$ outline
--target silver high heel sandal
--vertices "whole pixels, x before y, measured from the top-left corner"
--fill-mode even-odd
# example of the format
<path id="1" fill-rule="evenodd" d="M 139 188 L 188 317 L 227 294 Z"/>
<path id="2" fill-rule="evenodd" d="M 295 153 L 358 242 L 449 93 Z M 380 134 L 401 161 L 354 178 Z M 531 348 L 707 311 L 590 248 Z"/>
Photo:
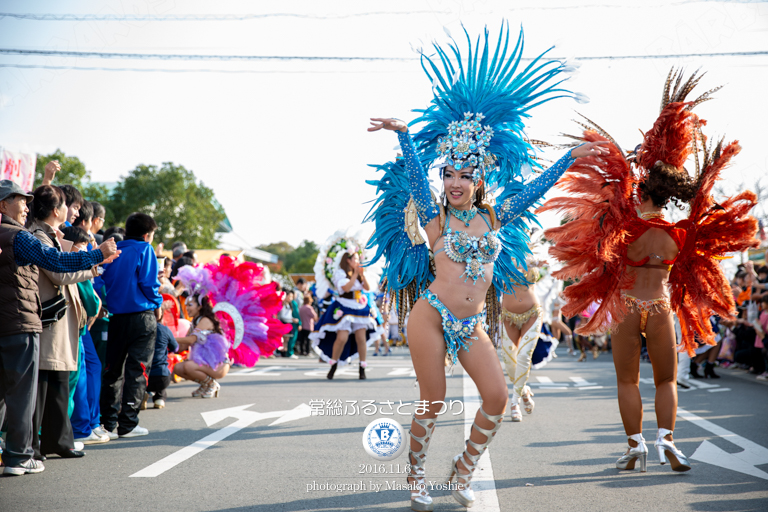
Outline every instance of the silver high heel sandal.
<path id="1" fill-rule="evenodd" d="M 199 388 L 191 393 L 192 397 L 199 397 L 203 395 L 206 391 L 210 383 L 213 379 L 208 376 L 204 381 L 195 380 L 195 382 L 199 384 Z"/>
<path id="2" fill-rule="evenodd" d="M 629 447 L 629 449 L 616 463 L 616 468 L 622 470 L 634 470 L 636 461 L 640 461 L 640 472 L 646 472 L 648 450 L 643 437 L 642 434 L 634 434 L 629 436 L 629 439 L 633 440 L 638 443 L 636 447 Z"/>
<path id="3" fill-rule="evenodd" d="M 467 447 L 463 453 L 456 456 L 453 460 L 450 474 L 448 478 L 447 482 L 452 490 L 452 496 L 462 505 L 468 508 L 473 506 L 475 498 L 474 493 L 471 487 L 471 481 L 477 463 L 487 448 L 494 436 L 501 426 L 503 419 L 503 414 L 491 416 L 486 413 L 481 406 L 479 409 L 480 413 L 489 421 L 493 423 L 494 427 L 490 430 L 479 427 L 476 420 L 473 424 L 472 428 L 486 436 L 486 441 L 481 444 L 476 443 L 470 439 L 465 440 Z M 468 470 L 468 474 L 463 474 L 459 472 L 457 464 L 460 460 L 464 466 Z M 478 453 L 474 455 L 468 452 L 469 447 L 474 448 Z M 450 485 L 455 478 L 456 485 Z"/>
<path id="4" fill-rule="evenodd" d="M 515 403 L 510 406 L 511 420 L 513 422 L 521 422 L 522 420 L 522 414 L 520 408 L 519 403 Z"/>
<path id="5" fill-rule="evenodd" d="M 412 428 L 409 432 L 411 439 L 419 443 L 422 448 L 418 451 L 413 451 L 411 443 L 409 446 L 409 459 L 410 467 L 409 478 L 414 481 L 408 483 L 413 485 L 411 493 L 411 509 L 420 512 L 434 510 L 434 506 L 433 501 L 426 489 L 425 473 L 424 466 L 428 449 L 436 423 L 436 419 L 417 419 L 414 414 L 413 421 L 425 430 L 424 436 L 419 437 L 414 434 Z"/>
<path id="6" fill-rule="evenodd" d="M 211 380 L 208 384 L 208 386 L 201 395 L 201 398 L 217 398 L 221 387 L 219 383 L 215 379 L 211 378 Z"/>
<path id="7" fill-rule="evenodd" d="M 535 406 L 535 402 L 531 399 L 534 395 L 531 389 L 528 385 L 525 385 L 522 392 L 521 396 L 524 406 L 526 413 L 530 415 L 533 411 Z"/>
<path id="8" fill-rule="evenodd" d="M 655 443 L 658 452 L 661 466 L 669 462 L 672 470 L 680 472 L 689 471 L 691 467 L 685 455 L 675 446 L 673 441 L 666 440 L 665 436 L 673 433 L 673 431 L 667 429 L 659 428 L 657 439 Z"/>

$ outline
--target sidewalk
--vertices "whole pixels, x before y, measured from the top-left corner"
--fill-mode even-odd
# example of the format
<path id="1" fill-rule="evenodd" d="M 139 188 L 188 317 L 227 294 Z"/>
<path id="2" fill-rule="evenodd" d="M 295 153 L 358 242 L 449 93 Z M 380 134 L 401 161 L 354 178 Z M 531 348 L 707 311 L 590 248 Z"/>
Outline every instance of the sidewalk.
<path id="1" fill-rule="evenodd" d="M 744 380 L 760 384 L 768 387 L 768 381 L 760 380 L 756 379 L 757 375 L 753 374 L 746 370 L 739 369 L 733 368 L 723 368 L 718 366 L 715 369 L 717 373 Z"/>

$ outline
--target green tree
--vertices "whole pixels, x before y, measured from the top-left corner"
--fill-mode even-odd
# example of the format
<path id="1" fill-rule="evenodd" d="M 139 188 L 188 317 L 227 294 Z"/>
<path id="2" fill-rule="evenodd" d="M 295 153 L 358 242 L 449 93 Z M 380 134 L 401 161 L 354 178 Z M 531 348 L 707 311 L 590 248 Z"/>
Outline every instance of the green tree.
<path id="1" fill-rule="evenodd" d="M 226 216 L 222 208 L 215 205 L 213 191 L 197 180 L 192 172 L 179 165 L 167 161 L 159 169 L 155 166 L 139 165 L 120 181 L 112 194 L 109 205 L 116 219 L 121 223 L 132 213 L 138 211 L 152 216 L 159 225 L 154 240 L 168 245 L 175 240 L 183 240 L 190 248 L 203 249 L 217 247 L 215 232 Z"/>
<path id="2" fill-rule="evenodd" d="M 284 241 L 259 246 L 256 248 L 269 252 L 278 256 L 278 263 L 269 266 L 273 272 L 278 272 L 286 274 L 299 273 L 310 273 L 312 272 L 319 249 L 315 243 L 309 240 L 305 240 L 296 248 Z"/>
<path id="3" fill-rule="evenodd" d="M 58 148 L 55 152 L 48 155 L 38 155 L 36 163 L 34 186 L 36 188 L 42 184 L 45 165 L 51 161 L 58 160 L 61 166 L 61 170 L 57 174 L 53 184 L 70 184 L 82 191 L 84 185 L 90 182 L 90 172 L 86 169 L 85 165 L 79 158 L 72 156 L 68 156 Z"/>
<path id="4" fill-rule="evenodd" d="M 319 249 L 315 243 L 305 239 L 296 249 L 286 255 L 285 260 L 285 264 L 286 270 L 290 273 L 312 273 Z"/>

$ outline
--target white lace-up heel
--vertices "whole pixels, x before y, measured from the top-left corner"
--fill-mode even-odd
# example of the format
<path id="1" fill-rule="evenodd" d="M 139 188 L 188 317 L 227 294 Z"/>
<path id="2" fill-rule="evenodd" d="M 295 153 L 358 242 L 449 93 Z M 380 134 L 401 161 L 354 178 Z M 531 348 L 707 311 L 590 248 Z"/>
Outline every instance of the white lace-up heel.
<path id="1" fill-rule="evenodd" d="M 434 506 L 433 501 L 426 489 L 426 485 L 424 465 L 428 449 L 436 423 L 436 419 L 417 419 L 414 414 L 413 421 L 424 429 L 426 433 L 422 436 L 416 436 L 413 432 L 412 426 L 409 434 L 412 439 L 420 444 L 421 449 L 415 452 L 409 442 L 409 460 L 410 466 L 409 479 L 413 481 L 408 483 L 413 486 L 411 492 L 411 509 L 418 512 L 429 511 L 434 511 Z"/>
<path id="2" fill-rule="evenodd" d="M 629 439 L 633 440 L 638 443 L 636 447 L 629 446 L 628 450 L 616 463 L 616 468 L 622 470 L 634 470 L 636 461 L 640 462 L 640 472 L 646 472 L 648 450 L 643 437 L 642 434 L 634 434 L 629 436 Z"/>
<path id="3" fill-rule="evenodd" d="M 669 462 L 672 470 L 680 472 L 689 471 L 691 467 L 685 455 L 675 446 L 673 441 L 666 440 L 665 436 L 673 433 L 673 431 L 667 429 L 659 428 L 657 439 L 655 443 L 658 452 L 661 466 Z"/>
<path id="4" fill-rule="evenodd" d="M 469 508 L 473 506 L 475 498 L 474 493 L 471 487 L 471 480 L 477 463 L 487 448 L 494 436 L 501 426 L 503 419 L 503 414 L 491 416 L 486 413 L 481 406 L 479 409 L 480 413 L 489 421 L 495 425 L 490 429 L 486 429 L 479 427 L 476 419 L 471 428 L 486 436 L 486 441 L 480 444 L 476 443 L 470 439 L 466 440 L 466 447 L 464 452 L 454 457 L 450 473 L 447 482 L 452 490 L 452 496 L 463 506 Z M 468 472 L 467 474 L 460 473 L 457 465 L 460 460 Z M 472 454 L 467 450 L 470 447 L 474 448 L 477 454 Z M 454 478 L 457 484 L 451 485 Z"/>

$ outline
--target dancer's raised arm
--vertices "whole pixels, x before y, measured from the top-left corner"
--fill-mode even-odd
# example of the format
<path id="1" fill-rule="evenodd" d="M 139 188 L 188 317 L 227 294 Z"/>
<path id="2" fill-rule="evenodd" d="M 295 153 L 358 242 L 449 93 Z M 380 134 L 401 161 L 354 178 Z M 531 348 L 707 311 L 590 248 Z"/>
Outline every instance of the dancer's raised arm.
<path id="1" fill-rule="evenodd" d="M 603 147 L 607 142 L 599 141 L 586 143 L 570 150 L 553 165 L 529 184 L 526 185 L 523 192 L 505 197 L 504 193 L 500 196 L 496 210 L 497 217 L 503 226 L 515 219 L 524 212 L 543 196 L 557 181 L 577 158 L 589 156 L 597 156 L 608 154 L 608 149 Z"/>
<path id="2" fill-rule="evenodd" d="M 383 128 L 389 130 L 396 131 L 405 161 L 412 196 L 422 227 L 425 227 L 440 214 L 438 208 L 433 200 L 425 170 L 417 156 L 406 124 L 402 121 L 396 119 L 380 118 L 371 118 L 371 126 L 368 131 L 373 132 Z"/>

